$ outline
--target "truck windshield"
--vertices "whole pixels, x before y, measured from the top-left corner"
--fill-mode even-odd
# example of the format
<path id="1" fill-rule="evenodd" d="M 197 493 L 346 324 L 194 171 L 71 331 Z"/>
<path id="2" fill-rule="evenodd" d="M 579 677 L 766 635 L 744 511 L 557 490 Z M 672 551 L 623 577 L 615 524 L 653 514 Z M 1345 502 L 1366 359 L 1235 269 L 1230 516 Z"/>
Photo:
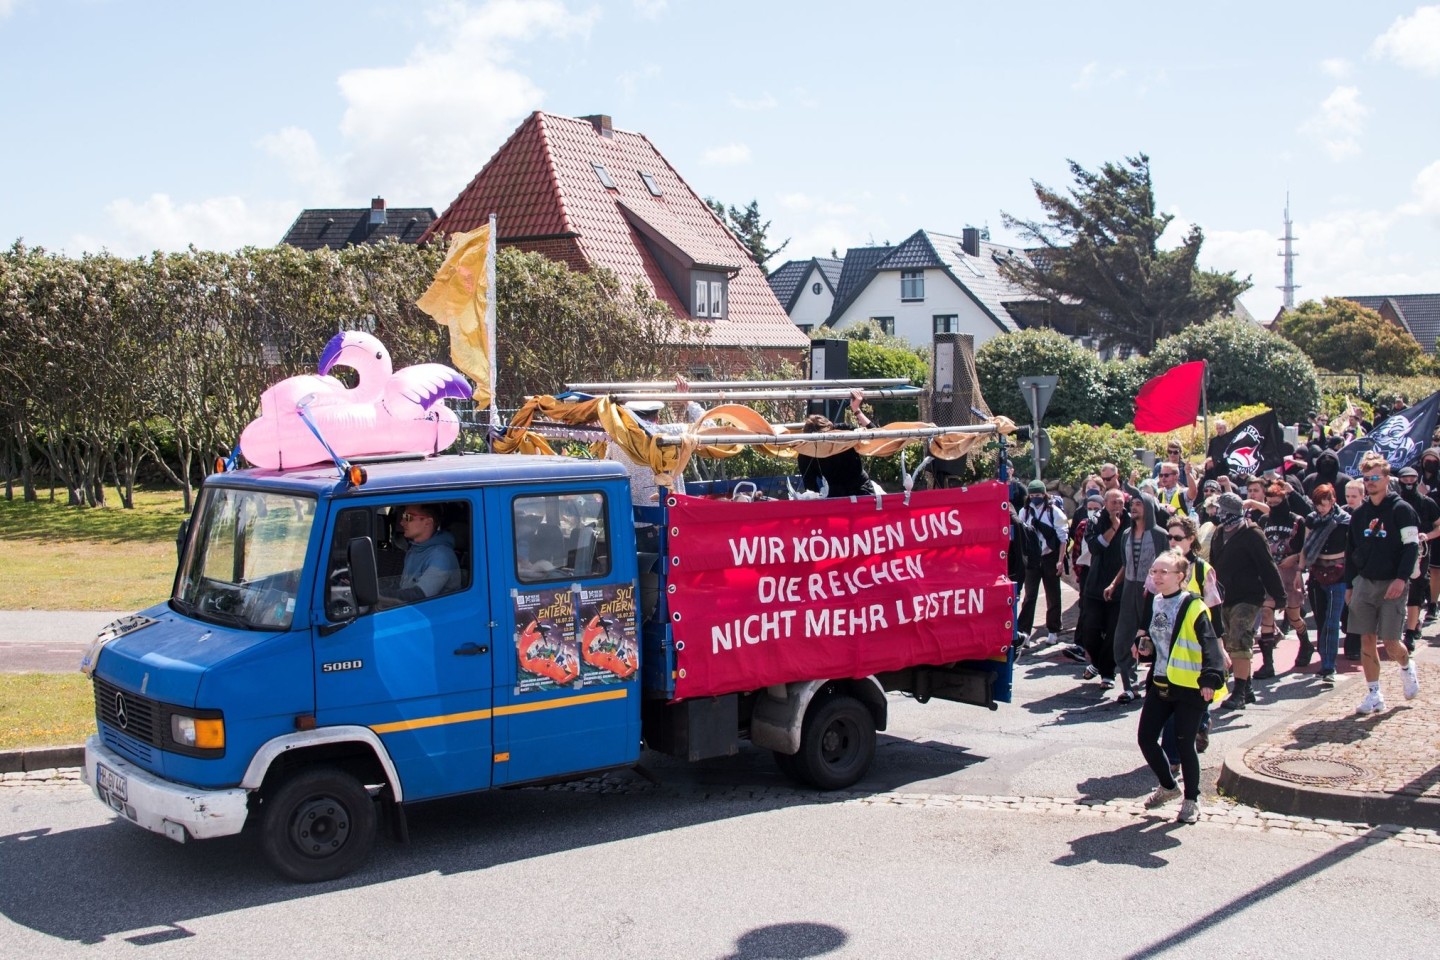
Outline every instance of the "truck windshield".
<path id="1" fill-rule="evenodd" d="M 296 495 L 212 487 L 205 490 L 195 512 L 187 548 L 182 559 L 172 603 L 181 612 L 207 620 L 250 629 L 288 629 L 293 619 L 299 584 L 316 511 L 315 498 Z"/>

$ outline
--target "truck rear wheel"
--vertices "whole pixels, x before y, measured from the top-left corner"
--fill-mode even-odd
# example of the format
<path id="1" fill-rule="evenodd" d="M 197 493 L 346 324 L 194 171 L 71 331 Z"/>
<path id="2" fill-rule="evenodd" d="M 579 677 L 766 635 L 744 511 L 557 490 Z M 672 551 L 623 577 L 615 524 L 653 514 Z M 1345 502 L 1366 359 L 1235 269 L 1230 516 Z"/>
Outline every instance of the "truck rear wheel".
<path id="1" fill-rule="evenodd" d="M 848 695 L 836 694 L 811 703 L 803 724 L 800 747 L 794 758 L 796 770 L 800 778 L 822 790 L 837 790 L 853 785 L 865 775 L 874 757 L 876 733 L 874 719 L 867 707 L 857 699 Z"/>
<path id="2" fill-rule="evenodd" d="M 363 785 L 351 775 L 329 766 L 300 771 L 286 780 L 264 801 L 260 837 L 262 852 L 277 871 L 291 880 L 308 883 L 334 879 L 351 872 L 369 856 L 376 831 L 376 804 Z"/>

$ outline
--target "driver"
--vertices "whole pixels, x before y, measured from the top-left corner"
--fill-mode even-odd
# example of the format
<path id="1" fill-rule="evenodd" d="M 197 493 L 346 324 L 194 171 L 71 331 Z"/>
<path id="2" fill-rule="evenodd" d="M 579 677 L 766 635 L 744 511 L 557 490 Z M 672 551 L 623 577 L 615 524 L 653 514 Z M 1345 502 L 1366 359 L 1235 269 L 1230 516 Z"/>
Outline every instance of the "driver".
<path id="1" fill-rule="evenodd" d="M 440 517 L 435 505 L 411 504 L 403 507 L 399 517 L 399 525 L 403 539 L 400 545 L 406 552 L 395 598 L 403 602 L 413 602 L 458 590 L 462 582 L 452 534 L 439 529 Z"/>

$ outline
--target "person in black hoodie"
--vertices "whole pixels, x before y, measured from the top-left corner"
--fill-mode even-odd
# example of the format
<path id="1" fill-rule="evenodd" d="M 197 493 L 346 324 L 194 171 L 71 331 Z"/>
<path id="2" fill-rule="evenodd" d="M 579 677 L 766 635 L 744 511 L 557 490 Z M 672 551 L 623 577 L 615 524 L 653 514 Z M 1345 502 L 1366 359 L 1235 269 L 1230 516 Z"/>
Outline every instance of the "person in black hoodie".
<path id="1" fill-rule="evenodd" d="M 1076 639 L 1089 655 L 1094 674 L 1100 678 L 1103 690 L 1113 688 L 1116 668 L 1114 648 L 1120 600 L 1111 597 L 1107 589 L 1117 574 L 1123 571 L 1122 537 L 1131 524 L 1125 508 L 1126 496 L 1121 490 L 1114 489 L 1104 493 L 1103 506 L 1092 523 L 1087 523 L 1085 538 L 1090 557 L 1090 566 L 1081 592 L 1083 608 L 1077 628 Z"/>
<path id="2" fill-rule="evenodd" d="M 1314 487 L 1322 483 L 1328 483 L 1337 491 L 1343 490 L 1346 482 L 1353 478 L 1339 469 L 1339 459 L 1334 450 L 1324 450 L 1315 458 L 1313 470 L 1303 478 L 1302 486 L 1307 497 L 1312 495 Z"/>
<path id="3" fill-rule="evenodd" d="M 1137 663 L 1133 651 L 1133 641 L 1140 622 L 1146 594 L 1146 582 L 1153 559 L 1169 547 L 1167 530 L 1157 522 L 1157 503 L 1149 495 L 1143 495 L 1130 501 L 1131 528 L 1122 536 L 1121 548 L 1122 566 L 1104 592 L 1107 600 L 1119 599 L 1119 610 L 1114 642 L 1114 652 L 1117 670 L 1123 684 L 1123 690 L 1116 700 L 1120 703 L 1129 703 L 1138 699 L 1137 682 Z"/>
<path id="4" fill-rule="evenodd" d="M 1243 709 L 1255 700 L 1252 688 L 1252 653 L 1255 629 L 1266 596 L 1273 598 L 1277 606 L 1285 604 L 1286 591 L 1265 539 L 1259 528 L 1245 519 L 1243 503 L 1236 494 L 1221 494 L 1216 503 L 1217 529 L 1210 542 L 1210 560 L 1219 581 L 1222 596 L 1223 646 L 1231 658 L 1235 684 L 1234 692 L 1223 704 L 1222 709 Z"/>
<path id="5" fill-rule="evenodd" d="M 1270 553 L 1280 573 L 1287 594 L 1283 613 L 1301 641 L 1295 670 L 1308 666 L 1314 653 L 1301 608 L 1304 601 L 1304 588 L 1302 576 L 1301 551 L 1304 535 L 1304 513 L 1298 514 L 1291 511 L 1289 484 L 1277 480 L 1264 491 L 1269 512 L 1260 522 Z M 1275 677 L 1274 650 L 1277 640 L 1275 615 L 1280 605 L 1271 606 L 1268 602 L 1263 609 L 1259 642 L 1263 663 L 1253 674 L 1254 679 L 1268 679 Z"/>
<path id="6" fill-rule="evenodd" d="M 1385 641 L 1388 657 L 1400 666 L 1403 694 L 1408 701 L 1418 695 L 1419 685 L 1414 664 L 1401 640 L 1408 583 L 1418 564 L 1423 534 L 1419 529 L 1419 518 L 1414 509 L 1389 488 L 1389 464 L 1384 456 L 1373 450 L 1363 455 L 1359 465 L 1366 498 L 1353 514 L 1349 529 L 1346 564 L 1350 629 L 1362 635 L 1362 666 L 1369 690 L 1355 712 L 1363 715 L 1383 712 L 1386 706 L 1380 690 L 1378 642 Z"/>
<path id="7" fill-rule="evenodd" d="M 1420 472 L 1414 467 L 1405 467 L 1398 473 L 1400 497 L 1415 510 L 1419 519 L 1419 532 L 1427 544 L 1433 544 L 1440 532 L 1440 505 L 1420 492 Z M 1430 573 L 1429 552 L 1428 546 L 1422 546 L 1419 552 L 1420 557 L 1418 570 L 1408 586 L 1406 610 L 1406 627 L 1403 640 L 1408 652 L 1412 653 L 1421 634 L 1420 625 L 1421 610 L 1429 596 Z"/>
<path id="8" fill-rule="evenodd" d="M 1440 448 L 1430 447 L 1422 452 L 1420 464 L 1421 492 L 1440 507 Z M 1440 538 L 1433 538 L 1428 541 L 1428 548 L 1430 571 L 1429 595 L 1424 618 L 1426 624 L 1434 623 L 1440 616 L 1440 608 L 1437 608 L 1437 600 L 1440 600 Z"/>

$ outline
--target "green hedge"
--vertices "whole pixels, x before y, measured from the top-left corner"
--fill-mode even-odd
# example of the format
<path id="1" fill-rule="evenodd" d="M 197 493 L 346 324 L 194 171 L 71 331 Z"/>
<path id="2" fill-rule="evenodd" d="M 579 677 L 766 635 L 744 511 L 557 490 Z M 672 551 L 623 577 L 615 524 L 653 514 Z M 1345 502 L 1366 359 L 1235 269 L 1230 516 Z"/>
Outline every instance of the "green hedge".
<path id="1" fill-rule="evenodd" d="M 1303 421 L 1308 412 L 1318 409 L 1320 390 L 1314 365 L 1298 347 L 1281 337 L 1246 321 L 1224 318 L 1191 327 L 1159 342 L 1149 358 L 1149 366 L 1153 375 L 1181 363 L 1197 360 L 1209 360 L 1208 402 L 1211 408 L 1262 403 L 1276 410 L 1282 422 L 1293 423 Z"/>
<path id="2" fill-rule="evenodd" d="M 1105 394 L 1105 384 L 1101 362 L 1096 354 L 1053 331 L 1034 329 L 993 337 L 977 350 L 976 362 L 982 393 L 992 412 L 1008 417 L 1018 424 L 1030 423 L 1030 414 L 1017 382 L 1020 376 L 1058 375 L 1059 382 L 1048 406 L 1045 418 L 1046 423 L 1099 422 Z"/>

